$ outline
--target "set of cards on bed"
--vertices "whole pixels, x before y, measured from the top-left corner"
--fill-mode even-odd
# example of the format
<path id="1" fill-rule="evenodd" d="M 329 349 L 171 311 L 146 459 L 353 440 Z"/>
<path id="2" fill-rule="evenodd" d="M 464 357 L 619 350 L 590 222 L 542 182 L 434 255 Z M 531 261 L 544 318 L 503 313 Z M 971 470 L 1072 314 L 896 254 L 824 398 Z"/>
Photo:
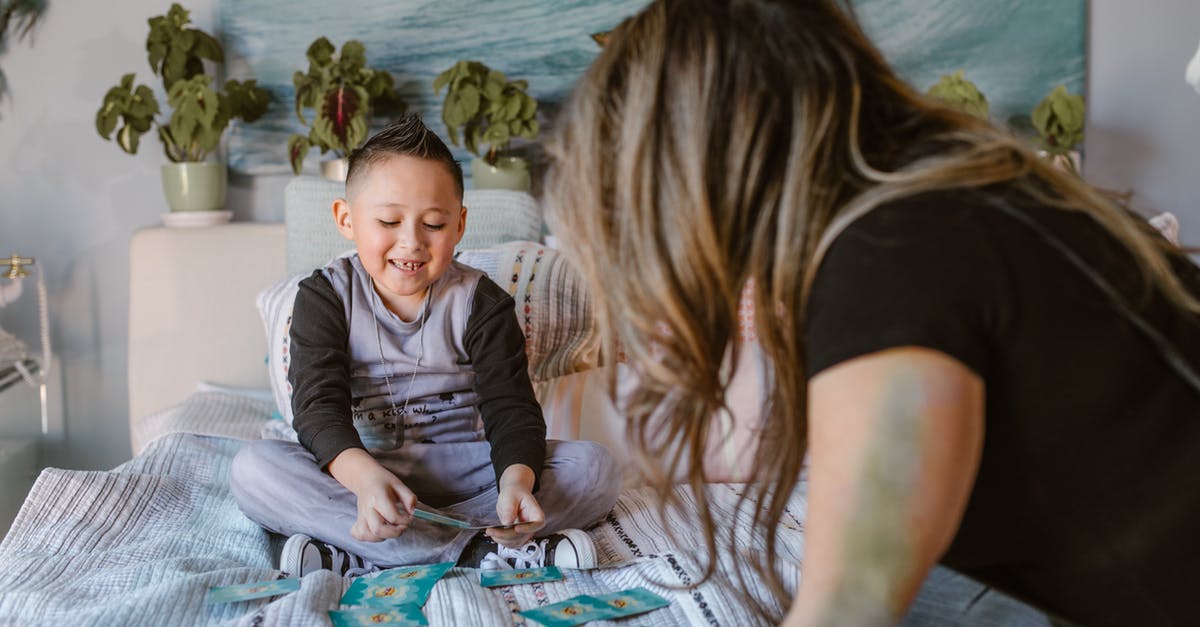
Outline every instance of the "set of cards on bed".
<path id="1" fill-rule="evenodd" d="M 389 569 L 376 575 L 354 579 L 340 600 L 341 606 L 357 606 L 350 609 L 330 610 L 329 615 L 335 627 L 386 624 L 408 626 L 424 626 L 429 624 L 421 610 L 436 583 L 454 566 L 454 561 L 437 564 Z M 669 605 L 668 601 L 641 587 L 616 593 L 596 596 L 580 595 L 559 603 L 520 612 L 526 618 L 548 627 L 568 627 L 596 620 L 606 620 L 636 615 Z M 239 585 L 209 588 L 208 603 L 225 603 L 263 598 L 284 594 L 300 589 L 300 579 L 290 578 Z M 483 571 L 480 576 L 480 585 L 487 588 L 563 580 L 564 576 L 559 568 L 550 566 L 541 568 L 503 571 Z"/>
<path id="2" fill-rule="evenodd" d="M 351 609 L 331 610 L 329 614 L 334 626 L 391 624 L 406 626 L 423 626 L 429 624 L 421 610 L 437 581 L 455 566 L 454 561 L 436 564 L 389 569 L 374 576 L 355 578 L 340 600 L 341 606 L 359 606 Z M 288 593 L 300 589 L 300 579 L 290 578 L 256 583 L 210 588 L 207 598 L 208 603 L 225 603 L 257 599 Z"/>
<path id="3" fill-rule="evenodd" d="M 615 593 L 595 596 L 579 595 L 565 601 L 539 608 L 519 612 L 524 617 L 547 627 L 570 627 L 592 621 L 615 619 L 641 614 L 669 605 L 669 601 L 641 587 Z"/>

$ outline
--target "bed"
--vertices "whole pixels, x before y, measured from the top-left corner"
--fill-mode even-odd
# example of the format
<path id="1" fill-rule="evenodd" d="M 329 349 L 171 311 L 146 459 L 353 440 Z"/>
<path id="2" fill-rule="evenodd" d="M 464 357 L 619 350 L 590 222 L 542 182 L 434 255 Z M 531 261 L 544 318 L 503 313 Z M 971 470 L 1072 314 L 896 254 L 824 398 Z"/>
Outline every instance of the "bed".
<path id="1" fill-rule="evenodd" d="M 107 472 L 47 468 L 41 473 L 0 547 L 0 624 L 155 625 L 329 625 L 328 610 L 334 609 L 350 581 L 327 571 L 304 576 L 300 590 L 268 599 L 219 605 L 204 603 L 207 588 L 276 578 L 279 541 L 240 514 L 226 483 L 230 460 L 246 442 L 279 431 L 278 409 L 264 362 L 264 323 L 254 305 L 258 293 L 294 269 L 296 247 L 311 244 L 281 224 L 236 224 L 188 229 L 152 228 L 138 232 L 131 241 L 129 389 L 133 459 Z M 437 584 L 423 610 L 431 625 L 522 625 L 520 610 L 547 605 L 578 594 L 598 594 L 642 586 L 672 601 L 668 607 L 622 622 L 643 625 L 756 625 L 764 622 L 741 598 L 736 571 L 745 565 L 723 556 L 716 577 L 697 585 L 704 559 L 687 489 L 677 489 L 684 508 L 663 525 L 650 491 L 630 480 L 611 514 L 589 531 L 599 550 L 601 568 L 570 572 L 565 581 L 494 589 L 480 588 L 476 570 L 455 568 Z M 619 454 L 621 423 L 595 383 L 604 370 L 595 368 L 539 384 L 552 437 L 597 439 Z M 921 624 L 961 624 L 964 608 L 979 608 L 988 590 L 961 577 L 942 581 L 954 594 L 922 595 L 908 620 Z M 803 553 L 804 490 L 795 492 L 780 533 L 780 556 L 798 564 Z M 706 489 L 718 518 L 736 525 L 733 507 L 741 485 L 717 482 Z M 995 594 L 1003 624 L 1046 625 L 1043 617 Z M 771 605 L 767 592 L 752 584 L 747 591 Z M 789 587 L 797 585 L 797 572 L 790 568 Z"/>

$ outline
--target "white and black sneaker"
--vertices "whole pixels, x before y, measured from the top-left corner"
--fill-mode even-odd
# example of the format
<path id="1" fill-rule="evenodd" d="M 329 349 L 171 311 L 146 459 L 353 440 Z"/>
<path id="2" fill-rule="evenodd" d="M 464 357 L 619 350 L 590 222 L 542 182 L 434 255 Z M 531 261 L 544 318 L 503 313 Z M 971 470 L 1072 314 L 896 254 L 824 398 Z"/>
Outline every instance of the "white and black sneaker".
<path id="1" fill-rule="evenodd" d="M 507 570 L 537 568 L 552 565 L 560 568 L 577 569 L 593 569 L 599 564 L 595 546 L 586 532 L 576 529 L 567 529 L 540 539 L 535 539 L 520 547 L 511 548 L 497 544 L 483 533 L 476 536 L 458 561 L 458 565 L 478 568 L 482 570 Z"/>
<path id="2" fill-rule="evenodd" d="M 374 565 L 362 558 L 342 550 L 332 545 L 316 540 L 304 534 L 296 534 L 289 537 L 281 551 L 279 569 L 293 577 L 302 577 L 309 573 L 321 570 L 329 570 L 340 575 L 353 577 L 378 570 Z"/>

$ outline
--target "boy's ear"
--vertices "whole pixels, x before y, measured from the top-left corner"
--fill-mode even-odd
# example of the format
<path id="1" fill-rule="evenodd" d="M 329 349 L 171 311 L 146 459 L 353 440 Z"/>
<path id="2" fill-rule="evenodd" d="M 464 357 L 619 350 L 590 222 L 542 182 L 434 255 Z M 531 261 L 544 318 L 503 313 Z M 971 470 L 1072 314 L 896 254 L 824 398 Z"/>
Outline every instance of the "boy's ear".
<path id="1" fill-rule="evenodd" d="M 468 210 L 466 206 L 463 206 L 460 213 L 457 232 L 457 236 L 455 244 L 456 245 L 460 242 L 465 232 L 466 223 Z"/>
<path id="2" fill-rule="evenodd" d="M 335 224 L 338 230 L 346 239 L 353 240 L 354 236 L 353 228 L 351 220 L 351 214 L 349 202 L 343 198 L 337 198 L 332 205 L 332 212 Z"/>

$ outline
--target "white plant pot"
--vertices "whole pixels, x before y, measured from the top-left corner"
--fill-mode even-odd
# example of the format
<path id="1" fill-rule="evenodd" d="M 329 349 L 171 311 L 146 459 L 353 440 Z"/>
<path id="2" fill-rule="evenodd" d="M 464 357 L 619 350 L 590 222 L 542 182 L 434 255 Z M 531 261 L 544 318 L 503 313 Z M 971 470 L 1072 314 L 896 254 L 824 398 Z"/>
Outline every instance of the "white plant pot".
<path id="1" fill-rule="evenodd" d="M 345 182 L 348 174 L 349 163 L 347 158 L 338 158 L 340 159 L 327 160 L 321 162 L 321 172 L 323 177 L 328 180 L 340 182 Z"/>
<path id="2" fill-rule="evenodd" d="M 471 165 L 472 181 L 474 189 L 504 189 L 522 191 L 529 191 L 531 182 L 528 165 L 524 159 L 517 157 L 500 157 L 494 166 L 487 163 L 486 159 L 478 158 L 473 159 Z"/>

